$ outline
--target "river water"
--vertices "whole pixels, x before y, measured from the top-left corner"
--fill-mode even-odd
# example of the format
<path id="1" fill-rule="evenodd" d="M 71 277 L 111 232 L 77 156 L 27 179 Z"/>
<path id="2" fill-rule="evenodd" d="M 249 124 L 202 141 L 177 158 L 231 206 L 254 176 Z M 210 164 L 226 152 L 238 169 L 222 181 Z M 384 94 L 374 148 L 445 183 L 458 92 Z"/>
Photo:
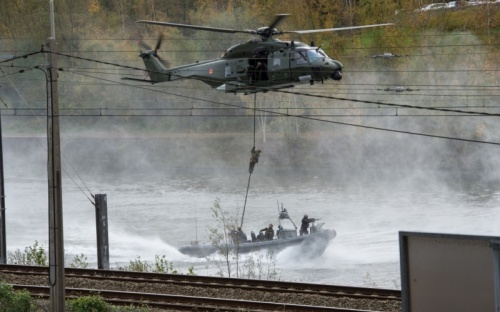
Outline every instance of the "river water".
<path id="1" fill-rule="evenodd" d="M 440 188 L 399 184 L 355 184 L 343 185 L 315 174 L 302 174 L 298 177 L 259 172 L 258 166 L 252 177 L 245 215 L 244 230 L 248 233 L 252 230 L 256 231 L 277 220 L 278 202 L 286 207 L 295 223 L 299 224 L 304 212 L 310 217 L 321 218 L 327 228 L 334 228 L 337 235 L 322 257 L 312 260 L 305 260 L 290 248 L 277 254 L 275 268 L 280 280 L 400 289 L 398 231 L 405 231 L 482 235 L 500 235 L 500 192 L 486 188 L 466 192 L 444 187 Z M 177 270 L 184 274 L 191 265 L 197 275 L 215 275 L 213 264 L 205 259 L 189 258 L 179 253 L 176 248 L 195 239 L 203 241 L 208 239 L 207 227 L 213 223 L 210 209 L 218 198 L 224 210 L 241 215 L 249 174 L 208 173 L 176 171 L 164 172 L 160 175 L 140 174 L 117 176 L 75 175 L 66 169 L 63 183 L 64 234 L 67 263 L 76 254 L 84 254 L 91 267 L 96 267 L 95 210 L 86 193 L 87 188 L 94 194 L 107 194 L 109 225 L 110 263 L 112 267 L 122 266 L 139 257 L 143 261 L 154 263 L 155 255 L 165 255 Z M 36 241 L 48 247 L 47 194 L 47 181 L 44 169 L 6 167 L 7 243 L 8 251 L 22 250 Z"/>

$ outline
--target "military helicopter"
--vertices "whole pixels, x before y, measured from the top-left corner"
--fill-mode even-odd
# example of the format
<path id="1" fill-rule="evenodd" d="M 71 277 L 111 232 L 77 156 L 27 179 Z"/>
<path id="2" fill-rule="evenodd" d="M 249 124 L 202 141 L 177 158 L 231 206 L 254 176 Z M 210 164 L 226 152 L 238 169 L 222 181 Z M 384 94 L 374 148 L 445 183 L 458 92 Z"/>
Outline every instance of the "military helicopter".
<path id="1" fill-rule="evenodd" d="M 319 47 L 296 41 L 282 41 L 273 37 L 277 35 L 288 34 L 305 34 L 319 32 L 336 31 L 393 25 L 393 23 L 311 30 L 278 31 L 276 27 L 290 14 L 278 14 L 269 26 L 261 27 L 256 30 L 238 30 L 155 21 L 141 20 L 137 23 L 183 28 L 226 33 L 246 33 L 261 37 L 253 38 L 243 43 L 235 45 L 226 50 L 220 58 L 169 68 L 167 63 L 157 55 L 164 37 L 160 36 L 154 49 L 142 42 L 140 44 L 145 50 L 140 53 L 149 74 L 149 79 L 123 78 L 125 79 L 155 83 L 173 81 L 181 79 L 197 79 L 220 91 L 228 93 L 240 93 L 249 94 L 293 87 L 298 84 L 312 84 L 330 79 L 338 81 L 342 79 L 342 70 L 343 66 L 339 61 L 332 59 Z"/>

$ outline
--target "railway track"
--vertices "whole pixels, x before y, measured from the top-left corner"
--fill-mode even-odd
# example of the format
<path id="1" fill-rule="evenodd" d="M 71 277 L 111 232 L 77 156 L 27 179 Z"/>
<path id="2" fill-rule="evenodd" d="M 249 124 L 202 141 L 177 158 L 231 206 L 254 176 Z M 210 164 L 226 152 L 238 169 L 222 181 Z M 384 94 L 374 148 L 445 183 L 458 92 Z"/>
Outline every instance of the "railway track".
<path id="1" fill-rule="evenodd" d="M 337 299 L 364 300 L 387 303 L 391 307 L 400 306 L 401 292 L 397 290 L 366 288 L 276 281 L 239 279 L 229 278 L 186 275 L 108 270 L 80 269 L 65 268 L 66 281 L 75 280 L 77 285 L 85 285 L 89 280 L 93 284 L 92 289 L 84 288 L 66 288 L 66 296 L 82 296 L 97 292 L 108 301 L 114 304 L 146 304 L 153 307 L 183 310 L 201 309 L 207 311 L 223 308 L 232 309 L 306 311 L 371 311 L 372 309 L 357 309 L 329 306 L 326 302 Z M 48 282 L 48 267 L 5 265 L 0 265 L 0 276 L 36 276 Z M 157 289 L 162 293 L 136 292 L 109 290 L 106 285 L 98 286 L 105 282 L 139 285 L 143 284 L 152 285 L 152 289 Z M 164 285 L 173 286 L 177 289 L 202 289 L 210 295 L 206 296 L 198 294 L 194 296 L 187 296 L 159 290 Z M 16 287 L 23 287 L 35 295 L 45 296 L 43 287 L 49 287 L 42 285 L 16 285 Z M 259 300 L 246 300 L 233 293 L 237 292 L 262 293 Z M 314 296 L 318 301 L 326 304 L 300 304 L 303 300 L 300 296 Z M 287 296 L 296 297 L 300 303 L 290 303 L 291 299 L 282 299 L 286 302 L 269 302 L 269 297 L 286 298 Z M 222 290 L 222 293 L 232 293 L 234 298 L 220 298 L 212 293 L 212 290 Z M 175 307 L 171 306 L 173 302 Z"/>
<path id="2" fill-rule="evenodd" d="M 117 305 L 145 305 L 156 308 L 181 311 L 182 310 L 189 311 L 193 310 L 198 311 L 244 311 L 248 310 L 253 311 L 257 310 L 262 311 L 321 311 L 344 312 L 367 312 L 368 310 L 349 309 L 330 307 L 268 302 L 224 299 L 204 297 L 143 293 L 84 289 L 66 288 L 65 290 L 67 298 L 74 298 L 82 296 L 99 295 L 108 302 Z M 36 297 L 50 299 L 50 287 L 44 286 L 14 285 L 15 290 L 26 290 Z"/>

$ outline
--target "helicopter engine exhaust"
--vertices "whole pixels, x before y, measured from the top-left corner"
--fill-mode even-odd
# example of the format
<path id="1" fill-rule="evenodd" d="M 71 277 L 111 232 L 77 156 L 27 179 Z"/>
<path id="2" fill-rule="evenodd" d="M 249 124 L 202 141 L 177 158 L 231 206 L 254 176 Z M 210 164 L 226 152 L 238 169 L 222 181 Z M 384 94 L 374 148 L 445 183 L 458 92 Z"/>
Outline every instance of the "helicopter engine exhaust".
<path id="1" fill-rule="evenodd" d="M 330 76 L 331 79 L 339 81 L 342 79 L 342 74 L 340 70 L 336 70 L 338 71 L 333 72 Z"/>

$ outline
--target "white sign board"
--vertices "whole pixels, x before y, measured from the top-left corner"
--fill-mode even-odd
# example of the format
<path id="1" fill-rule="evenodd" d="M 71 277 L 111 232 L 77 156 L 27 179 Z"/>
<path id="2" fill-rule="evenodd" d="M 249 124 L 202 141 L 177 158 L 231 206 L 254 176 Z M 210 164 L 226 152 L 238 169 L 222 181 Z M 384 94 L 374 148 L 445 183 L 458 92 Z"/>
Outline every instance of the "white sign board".
<path id="1" fill-rule="evenodd" d="M 455 312 L 486 311 L 499 311 L 497 300 L 499 290 L 497 285 L 499 278 L 499 253 L 500 237 L 474 236 L 443 234 L 400 232 L 399 238 L 400 246 L 401 276 L 403 312 L 435 312 L 451 311 Z"/>

